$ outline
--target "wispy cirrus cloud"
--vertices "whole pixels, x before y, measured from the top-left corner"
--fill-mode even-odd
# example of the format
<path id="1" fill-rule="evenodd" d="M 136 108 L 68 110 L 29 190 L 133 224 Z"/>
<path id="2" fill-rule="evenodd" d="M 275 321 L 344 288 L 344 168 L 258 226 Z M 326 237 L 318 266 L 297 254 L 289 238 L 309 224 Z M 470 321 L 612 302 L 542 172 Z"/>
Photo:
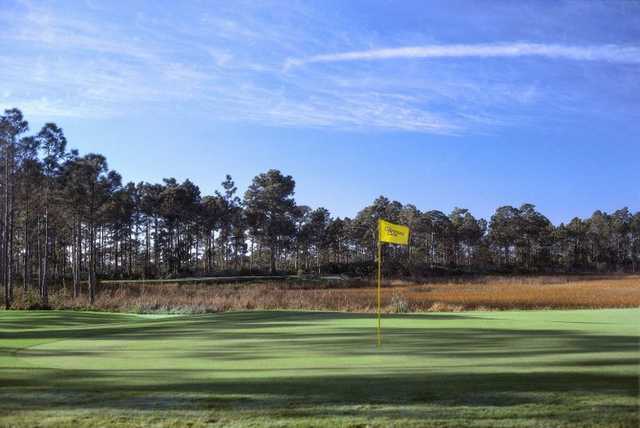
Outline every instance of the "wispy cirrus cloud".
<path id="1" fill-rule="evenodd" d="M 633 68 L 598 92 L 615 89 L 630 99 L 638 86 L 634 72 L 640 63 L 640 46 L 619 44 L 490 43 L 484 44 L 420 44 L 399 48 L 369 49 L 365 47 L 386 45 L 407 46 L 406 39 L 380 39 L 361 29 L 353 29 L 333 15 L 330 21 L 307 5 L 293 5 L 275 16 L 268 7 L 256 7 L 253 2 L 240 2 L 215 8 L 187 2 L 166 13 L 150 8 L 123 13 L 116 4 L 101 3 L 99 11 L 79 7 L 65 12 L 54 4 L 22 3 L 0 10 L 0 108 L 20 106 L 30 115 L 97 118 L 123 115 L 132 110 L 154 114 L 162 111 L 200 112 L 218 120 L 282 127 L 405 131 L 442 135 L 479 134 L 561 111 L 569 105 L 578 110 L 584 110 L 582 99 L 605 80 L 590 71 L 599 67 Z M 523 67 L 514 61 L 484 61 L 488 58 L 513 58 L 534 57 Z M 447 61 L 412 61 L 421 58 L 441 58 Z M 382 59 L 409 59 L 400 64 Z M 573 60 L 565 64 L 551 59 Z M 335 53 L 313 55 L 324 50 Z M 610 106 L 597 106 L 606 112 Z M 599 70 L 603 76 L 611 70 Z"/>
<path id="2" fill-rule="evenodd" d="M 327 63 L 365 60 L 366 61 L 394 59 L 451 58 L 509 58 L 527 56 L 536 56 L 554 59 L 562 59 L 584 61 L 602 61 L 620 63 L 640 63 L 640 46 L 597 45 L 593 46 L 577 46 L 554 44 L 522 43 L 499 43 L 497 44 L 453 44 L 418 46 L 402 47 L 366 50 L 316 55 L 303 58 L 288 58 L 284 65 L 285 69 L 312 63 Z"/>
<path id="3" fill-rule="evenodd" d="M 0 76 L 13 85 L 10 96 L 0 94 L 0 107 L 20 106 L 28 115 L 54 117 L 111 117 L 125 114 L 133 106 L 150 110 L 196 107 L 220 120 L 284 127 L 329 128 L 347 130 L 399 130 L 440 134 L 460 133 L 464 127 L 445 115 L 425 110 L 419 105 L 422 100 L 382 88 L 336 87 L 330 78 L 315 73 L 299 76 L 282 74 L 279 64 L 286 52 L 296 51 L 296 33 L 283 32 L 261 21 L 205 17 L 192 26 L 140 16 L 136 19 L 135 32 L 106 21 L 90 25 L 77 18 L 62 15 L 50 9 L 29 7 L 24 14 L 14 13 L 5 19 L 15 30 L 5 27 L 5 39 L 30 48 L 43 49 L 55 55 L 0 55 Z M 242 47 L 255 53 L 248 57 L 242 54 Z M 261 48 L 267 42 L 273 49 Z"/>

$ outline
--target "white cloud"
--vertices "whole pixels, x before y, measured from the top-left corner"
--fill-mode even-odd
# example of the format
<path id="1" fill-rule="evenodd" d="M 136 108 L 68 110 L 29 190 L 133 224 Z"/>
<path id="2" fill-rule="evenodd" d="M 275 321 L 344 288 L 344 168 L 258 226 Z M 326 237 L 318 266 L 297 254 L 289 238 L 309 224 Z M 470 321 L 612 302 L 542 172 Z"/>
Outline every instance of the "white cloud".
<path id="1" fill-rule="evenodd" d="M 54 118 L 102 118 L 111 116 L 110 112 L 101 108 L 93 103 L 74 104 L 66 102 L 62 100 L 52 100 L 46 97 L 34 99 L 24 98 L 16 99 L 10 98 L 0 99 L 0 111 L 17 107 L 21 109 L 27 118 L 36 117 L 46 120 L 50 120 Z"/>
<path id="2" fill-rule="evenodd" d="M 358 51 L 352 47 L 378 44 L 350 32 L 337 33 L 326 21 L 304 13 L 275 18 L 257 14 L 252 1 L 245 11 L 235 4 L 211 17 L 206 7 L 184 5 L 179 16 L 152 12 L 132 14 L 128 21 L 118 14 L 111 16 L 108 2 L 98 14 L 84 13 L 81 9 L 66 12 L 40 5 L 0 12 L 0 90 L 2 106 L 23 108 L 27 114 L 47 117 L 66 116 L 95 118 L 127 115 L 131 110 L 151 112 L 180 110 L 203 113 L 217 120 L 272 126 L 326 128 L 346 130 L 396 130 L 449 135 L 486 132 L 526 120 L 527 108 L 544 105 L 560 110 L 564 104 L 580 105 L 579 101 L 563 92 L 550 90 L 547 83 L 518 70 L 485 68 L 481 60 L 472 71 L 455 61 L 416 62 L 409 67 L 397 67 L 394 63 L 347 64 L 343 62 L 400 58 L 432 58 L 513 57 L 529 55 L 576 60 L 640 64 L 639 48 L 632 46 L 604 45 L 587 47 L 522 43 L 466 45 L 435 45 Z M 334 67 L 301 67 L 305 64 L 341 62 Z M 343 53 L 308 56 L 322 48 Z M 283 73 L 283 61 L 290 70 Z"/>
<path id="3" fill-rule="evenodd" d="M 285 62 L 285 69 L 311 63 L 326 63 L 365 60 L 375 60 L 417 58 L 454 58 L 477 57 L 481 58 L 496 57 L 507 57 L 538 56 L 556 59 L 563 59 L 583 61 L 602 61 L 622 63 L 640 63 L 640 47 L 634 46 L 603 45 L 589 46 L 573 46 L 554 44 L 516 43 L 505 43 L 501 44 L 465 44 L 435 45 L 404 47 L 347 52 L 317 55 L 299 59 L 291 58 Z"/>

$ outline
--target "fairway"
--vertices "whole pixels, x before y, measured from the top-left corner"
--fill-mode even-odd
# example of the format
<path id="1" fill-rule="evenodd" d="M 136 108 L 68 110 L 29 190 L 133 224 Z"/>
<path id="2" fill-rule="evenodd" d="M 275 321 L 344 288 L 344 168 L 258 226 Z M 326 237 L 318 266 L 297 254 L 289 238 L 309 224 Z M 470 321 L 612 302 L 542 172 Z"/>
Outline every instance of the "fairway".
<path id="1" fill-rule="evenodd" d="M 374 315 L 315 312 L 239 312 L 174 317 L 82 312 L 0 312 L 0 426 L 185 426 L 321 425 L 438 426 L 638 426 L 639 311 L 635 309 L 611 310 L 441 313 L 394 315 L 383 318 L 383 347 L 376 349 Z"/>

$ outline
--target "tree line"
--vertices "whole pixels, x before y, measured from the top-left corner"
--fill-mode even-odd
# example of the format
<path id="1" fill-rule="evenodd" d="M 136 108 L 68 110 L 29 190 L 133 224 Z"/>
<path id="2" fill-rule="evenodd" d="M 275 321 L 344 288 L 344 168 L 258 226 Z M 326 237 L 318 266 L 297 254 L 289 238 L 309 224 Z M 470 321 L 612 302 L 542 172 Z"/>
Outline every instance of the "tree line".
<path id="1" fill-rule="evenodd" d="M 412 229 L 409 247 L 385 247 L 385 269 L 393 274 L 421 276 L 435 273 L 460 272 L 569 272 L 637 271 L 640 258 L 640 212 L 632 213 L 626 207 L 611 213 L 597 211 L 588 219 L 575 218 L 568 223 L 555 226 L 531 204 L 499 207 L 488 221 L 474 217 L 468 209 L 456 208 L 448 214 L 436 210 L 426 211 L 381 196 L 351 218 L 333 217 L 327 209 L 299 205 L 294 201 L 295 180 L 274 169 L 256 176 L 241 198 L 231 176 L 227 174 L 219 190 L 203 195 L 199 187 L 189 180 L 164 179 L 162 183 L 124 183 L 120 174 L 109 168 L 105 156 L 92 153 L 82 155 L 68 147 L 63 130 L 54 123 L 47 123 L 36 134 L 29 134 L 28 124 L 19 109 L 10 109 L 0 116 L 0 198 L 0 270 L 5 306 L 9 307 L 16 287 L 37 291 L 44 306 L 48 304 L 49 286 L 71 285 L 74 297 L 86 291 L 93 302 L 100 278 L 142 279 L 246 273 L 283 272 L 344 273 L 366 276 L 373 272 L 378 217 L 407 225 Z"/>

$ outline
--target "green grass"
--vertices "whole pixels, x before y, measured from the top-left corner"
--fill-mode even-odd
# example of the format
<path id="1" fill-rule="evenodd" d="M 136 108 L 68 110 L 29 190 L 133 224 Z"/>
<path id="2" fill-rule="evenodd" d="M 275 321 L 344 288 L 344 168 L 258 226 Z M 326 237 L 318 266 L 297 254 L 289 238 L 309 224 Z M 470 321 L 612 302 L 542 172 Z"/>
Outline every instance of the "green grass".
<path id="1" fill-rule="evenodd" d="M 173 317 L 81 312 L 0 312 L 0 426 L 63 426 L 86 427 L 113 426 L 403 426 L 639 426 L 639 310 L 628 310 L 443 313 L 388 316 L 384 320 L 384 345 L 378 350 L 375 345 L 374 318 L 369 315 L 310 312 L 249 312 Z"/>

